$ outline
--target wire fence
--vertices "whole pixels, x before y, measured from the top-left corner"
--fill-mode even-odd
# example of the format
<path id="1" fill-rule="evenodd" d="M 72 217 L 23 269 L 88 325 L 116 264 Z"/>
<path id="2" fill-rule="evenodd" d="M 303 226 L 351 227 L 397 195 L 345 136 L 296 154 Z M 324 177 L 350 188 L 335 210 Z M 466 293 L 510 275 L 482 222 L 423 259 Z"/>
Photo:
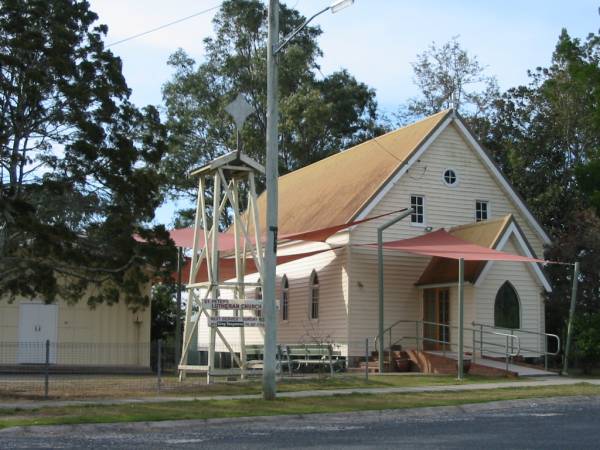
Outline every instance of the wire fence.
<path id="1" fill-rule="evenodd" d="M 140 344 L 122 343 L 101 344 L 95 343 L 55 343 L 47 342 L 0 342 L 0 401 L 15 399 L 90 399 L 151 396 L 156 395 L 210 395 L 215 389 L 208 385 L 205 371 L 188 373 L 180 381 L 175 346 L 161 341 Z M 345 361 L 337 351 L 332 360 L 326 355 L 307 354 L 307 348 L 298 345 L 284 347 L 291 355 L 292 360 L 278 353 L 280 379 L 302 375 L 311 376 L 328 376 L 345 371 Z M 213 369 L 224 374 L 230 369 L 235 369 L 236 365 L 230 353 L 216 352 Z M 190 351 L 186 363 L 191 366 L 206 366 L 208 362 L 207 351 Z M 261 374 L 262 351 L 247 356 L 259 369 L 250 371 L 251 375 L 246 377 L 247 383 L 254 383 Z M 213 377 L 213 381 L 225 382 L 238 381 L 240 377 L 223 376 Z"/>
<path id="2" fill-rule="evenodd" d="M 96 343 L 54 343 L 47 342 L 0 342 L 0 400 L 15 398 L 62 398 L 112 398 L 124 396 L 147 396 L 171 391 L 185 393 L 192 393 L 205 383 L 205 377 L 199 376 L 187 377 L 184 383 L 179 382 L 176 371 L 177 367 L 174 346 L 159 341 L 139 344 L 123 343 L 100 344 Z M 197 353 L 191 352 L 190 361 L 202 359 Z"/>

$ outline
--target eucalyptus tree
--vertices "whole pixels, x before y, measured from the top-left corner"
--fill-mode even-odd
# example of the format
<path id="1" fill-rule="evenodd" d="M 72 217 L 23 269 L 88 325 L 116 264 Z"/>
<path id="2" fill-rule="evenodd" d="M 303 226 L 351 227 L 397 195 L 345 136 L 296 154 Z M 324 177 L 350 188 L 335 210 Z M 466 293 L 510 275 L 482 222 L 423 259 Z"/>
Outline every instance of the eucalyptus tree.
<path id="1" fill-rule="evenodd" d="M 509 89 L 498 103 L 492 126 L 491 139 L 496 142 L 494 153 L 509 178 L 523 196 L 553 238 L 553 244 L 547 249 L 548 259 L 567 261 L 579 260 L 581 264 L 581 284 L 578 306 L 579 311 L 588 313 L 600 311 L 600 220 L 598 213 L 600 193 L 600 98 L 600 36 L 591 33 L 586 39 L 573 38 L 564 29 L 559 38 L 549 66 L 529 71 L 530 84 Z M 548 270 L 554 283 L 555 289 L 548 304 L 551 329 L 560 329 L 567 314 L 572 269 L 564 266 L 549 266 Z"/>
<path id="2" fill-rule="evenodd" d="M 266 66 L 267 12 L 264 3 L 258 0 L 229 0 L 224 2 L 214 21 L 214 36 L 204 39 L 205 57 L 199 64 L 181 49 L 175 52 L 167 63 L 175 70 L 172 79 L 164 85 L 163 91 L 168 127 L 175 144 L 164 162 L 165 173 L 170 174 L 173 195 L 195 195 L 193 181 L 185 178 L 184 174 L 191 168 L 202 164 L 236 147 L 235 133 L 232 122 L 224 108 L 240 92 L 253 107 L 254 113 L 248 118 L 241 134 L 241 141 L 245 152 L 259 161 L 264 161 L 266 125 Z M 355 79 L 347 70 L 340 70 L 328 75 L 321 74 L 318 59 L 322 54 L 317 41 L 321 31 L 318 26 L 307 26 L 294 39 L 280 56 L 280 173 L 284 174 L 324 158 L 382 132 L 377 122 L 377 107 L 374 90 Z M 281 36 L 287 35 L 306 19 L 294 9 L 281 5 L 280 20 Z"/>
<path id="3" fill-rule="evenodd" d="M 481 63 L 476 55 L 471 54 L 461 46 L 458 36 L 439 46 L 434 42 L 424 51 L 418 54 L 412 65 L 413 71 L 413 80 L 418 89 L 418 95 L 410 99 L 400 107 L 395 116 L 399 123 L 403 125 L 432 114 L 451 108 L 460 114 L 475 134 L 484 144 L 489 145 L 488 139 L 490 119 L 495 109 L 495 103 L 500 94 L 496 78 L 486 73 L 486 67 Z"/>

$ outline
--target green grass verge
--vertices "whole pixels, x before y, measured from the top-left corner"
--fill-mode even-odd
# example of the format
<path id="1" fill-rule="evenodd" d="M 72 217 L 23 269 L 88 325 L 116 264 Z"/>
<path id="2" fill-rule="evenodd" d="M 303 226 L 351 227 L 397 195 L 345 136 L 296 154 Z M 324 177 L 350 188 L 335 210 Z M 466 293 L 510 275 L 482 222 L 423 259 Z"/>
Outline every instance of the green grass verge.
<path id="1" fill-rule="evenodd" d="M 516 378 L 475 376 L 470 375 L 465 377 L 464 381 L 458 381 L 455 375 L 371 375 L 368 381 L 364 379 L 364 375 L 337 375 L 333 377 L 288 379 L 278 383 L 277 388 L 279 392 L 293 392 L 311 390 L 344 389 L 379 387 L 417 387 L 479 383 L 513 382 L 523 380 Z M 192 391 L 196 396 L 217 395 L 258 394 L 262 392 L 262 386 L 259 379 L 246 382 L 220 383 L 208 385 L 196 386 Z M 189 395 L 189 392 L 174 392 L 174 394 Z"/>
<path id="2" fill-rule="evenodd" d="M 50 378 L 49 394 L 51 399 L 101 399 L 147 397 L 156 395 L 156 377 L 99 376 L 81 376 L 63 377 L 57 376 Z M 306 390 L 339 389 L 379 387 L 410 387 L 460 384 L 454 375 L 432 375 L 410 374 L 371 375 L 367 382 L 362 374 L 337 374 L 333 377 L 306 377 L 286 378 L 278 384 L 278 391 L 283 392 Z M 244 382 L 223 382 L 207 385 L 205 376 L 190 376 L 181 383 L 173 376 L 163 377 L 161 396 L 192 396 L 196 397 L 222 395 L 261 394 L 261 382 L 255 378 Z M 40 379 L 35 382 L 26 381 L 21 385 L 13 382 L 3 385 L 0 380 L 0 400 L 37 399 L 43 395 L 43 385 Z M 481 383 L 515 381 L 520 379 L 470 376 L 465 377 L 464 383 Z"/>
<path id="3" fill-rule="evenodd" d="M 0 411 L 0 428 L 17 426 L 150 421 L 244 417 L 295 414 L 329 413 L 374 410 L 399 409 L 434 406 L 444 406 L 504 400 L 580 395 L 595 396 L 600 395 L 600 387 L 583 383 L 575 385 L 513 388 L 500 388 L 492 390 L 390 394 L 381 395 L 365 394 L 340 395 L 332 397 L 317 397 L 288 399 L 282 398 L 272 401 L 257 399 L 177 402 L 118 405 L 100 405 L 57 407 L 44 407 L 36 410 L 26 411 L 17 409 Z"/>

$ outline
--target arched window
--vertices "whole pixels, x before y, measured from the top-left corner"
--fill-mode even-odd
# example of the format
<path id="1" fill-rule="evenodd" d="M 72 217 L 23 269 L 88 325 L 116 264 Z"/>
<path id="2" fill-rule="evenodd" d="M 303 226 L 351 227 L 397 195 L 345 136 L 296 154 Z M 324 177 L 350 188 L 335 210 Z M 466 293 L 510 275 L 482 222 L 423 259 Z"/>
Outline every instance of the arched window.
<path id="1" fill-rule="evenodd" d="M 255 288 L 255 300 L 262 300 L 262 292 L 261 281 L 259 278 L 256 283 L 260 284 Z M 262 306 L 260 309 L 256 309 L 255 312 L 256 317 L 262 317 Z"/>
<path id="2" fill-rule="evenodd" d="M 310 299 L 311 303 L 310 318 L 313 319 L 319 319 L 319 282 L 317 274 L 315 270 L 313 270 L 310 277 Z"/>
<path id="3" fill-rule="evenodd" d="M 286 275 L 284 275 L 282 280 L 281 301 L 282 320 L 288 320 L 289 304 L 289 283 Z"/>
<path id="4" fill-rule="evenodd" d="M 499 289 L 496 296 L 494 308 L 494 325 L 497 327 L 515 329 L 520 328 L 520 304 L 517 292 L 513 286 L 508 280 Z"/>

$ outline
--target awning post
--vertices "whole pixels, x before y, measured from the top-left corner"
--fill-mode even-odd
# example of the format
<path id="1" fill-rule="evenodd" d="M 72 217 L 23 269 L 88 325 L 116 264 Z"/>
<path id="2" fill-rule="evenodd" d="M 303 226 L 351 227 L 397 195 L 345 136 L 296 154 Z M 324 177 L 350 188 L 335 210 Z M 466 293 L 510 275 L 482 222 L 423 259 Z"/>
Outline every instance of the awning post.
<path id="1" fill-rule="evenodd" d="M 384 369 L 384 295 L 384 271 L 383 248 L 383 231 L 413 213 L 413 209 L 409 209 L 398 216 L 386 222 L 378 227 L 377 232 L 378 265 L 378 345 L 378 365 L 379 373 L 383 373 Z"/>
<path id="2" fill-rule="evenodd" d="M 463 380 L 464 376 L 463 358 L 464 356 L 464 289 L 464 258 L 460 258 L 459 263 L 458 296 L 458 320 L 459 324 L 458 328 L 459 332 L 458 341 L 458 380 Z"/>
<path id="3" fill-rule="evenodd" d="M 568 375 L 568 363 L 569 351 L 571 344 L 572 335 L 573 329 L 573 322 L 575 310 L 578 286 L 578 281 L 580 269 L 580 264 L 577 260 L 574 264 L 571 298 L 570 301 L 570 306 L 567 329 L 567 337 L 565 346 L 563 368 L 563 375 Z"/>

